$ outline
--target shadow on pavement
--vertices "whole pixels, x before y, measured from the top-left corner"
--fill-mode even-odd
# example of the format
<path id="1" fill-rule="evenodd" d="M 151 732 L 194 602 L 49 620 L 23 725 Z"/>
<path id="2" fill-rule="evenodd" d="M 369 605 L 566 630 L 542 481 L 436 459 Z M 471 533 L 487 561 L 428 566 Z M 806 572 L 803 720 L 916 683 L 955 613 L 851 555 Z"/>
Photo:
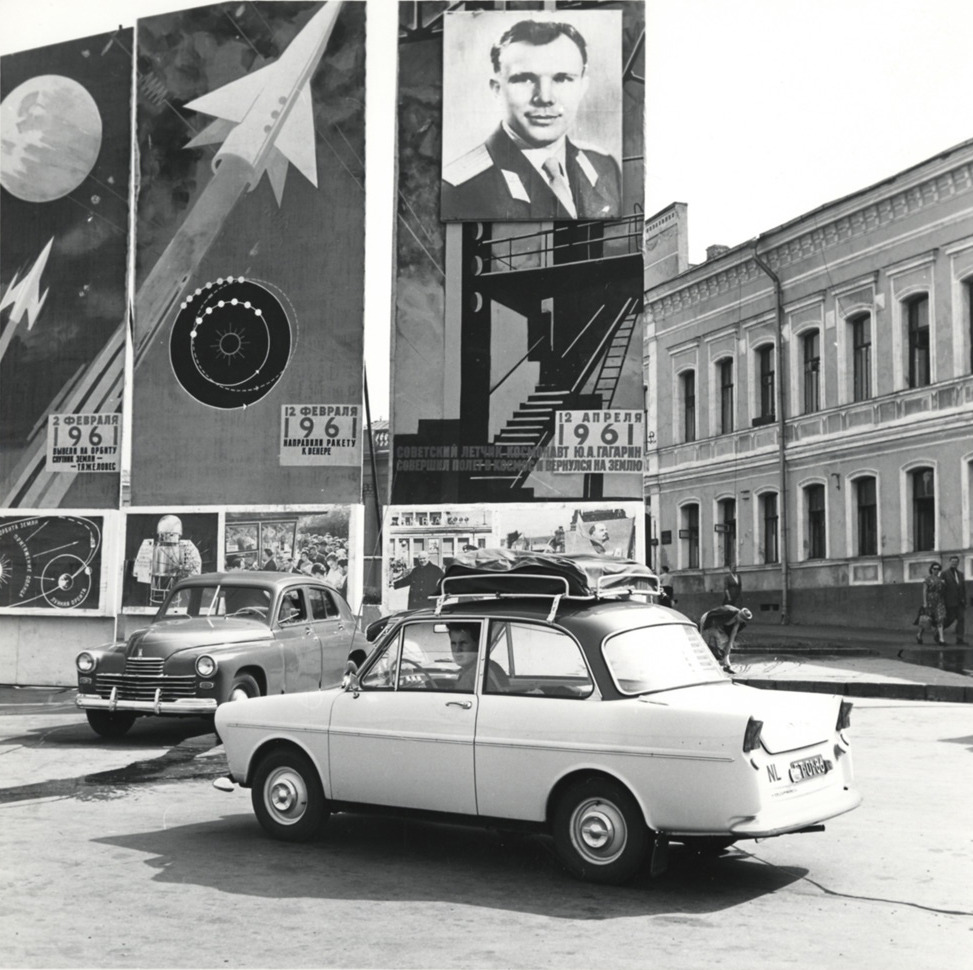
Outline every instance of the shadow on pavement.
<path id="1" fill-rule="evenodd" d="M 387 817 L 339 815 L 330 819 L 320 840 L 298 846 L 268 839 L 252 815 L 234 814 L 219 820 L 93 841 L 147 854 L 146 864 L 158 871 L 153 880 L 181 885 L 189 883 L 247 896 L 397 902 L 436 901 L 575 920 L 670 914 L 678 920 L 719 912 L 790 885 L 807 874 L 805 869 L 771 867 L 731 848 L 720 858 L 705 859 L 677 845 L 671 846 L 668 871 L 652 880 L 647 872 L 625 887 L 606 887 L 579 882 L 561 868 L 546 837 Z"/>

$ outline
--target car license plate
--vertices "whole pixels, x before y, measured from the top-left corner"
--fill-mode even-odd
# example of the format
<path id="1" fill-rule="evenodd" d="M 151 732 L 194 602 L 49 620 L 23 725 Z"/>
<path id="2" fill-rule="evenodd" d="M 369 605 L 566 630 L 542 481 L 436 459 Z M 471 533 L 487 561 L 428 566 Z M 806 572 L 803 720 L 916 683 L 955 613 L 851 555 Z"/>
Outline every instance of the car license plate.
<path id="1" fill-rule="evenodd" d="M 826 774 L 832 767 L 832 763 L 825 760 L 820 754 L 812 757 L 792 762 L 790 766 L 789 775 L 791 782 L 795 783 Z"/>

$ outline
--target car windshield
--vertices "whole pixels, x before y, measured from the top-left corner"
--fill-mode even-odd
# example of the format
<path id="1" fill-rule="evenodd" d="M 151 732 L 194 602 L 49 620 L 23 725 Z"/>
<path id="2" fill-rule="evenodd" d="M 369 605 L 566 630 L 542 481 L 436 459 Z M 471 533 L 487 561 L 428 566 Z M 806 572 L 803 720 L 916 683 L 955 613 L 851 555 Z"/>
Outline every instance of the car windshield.
<path id="1" fill-rule="evenodd" d="M 175 592 L 161 609 L 158 619 L 166 619 L 205 616 L 248 616 L 266 619 L 271 603 L 271 597 L 268 590 L 255 587 L 224 585 L 202 585 L 185 587 Z"/>
<path id="2" fill-rule="evenodd" d="M 686 624 L 669 624 L 632 629 L 609 637 L 603 645 L 603 655 L 615 683 L 620 691 L 627 694 L 638 694 L 672 689 L 702 683 L 729 679 L 722 669 L 696 628 Z"/>

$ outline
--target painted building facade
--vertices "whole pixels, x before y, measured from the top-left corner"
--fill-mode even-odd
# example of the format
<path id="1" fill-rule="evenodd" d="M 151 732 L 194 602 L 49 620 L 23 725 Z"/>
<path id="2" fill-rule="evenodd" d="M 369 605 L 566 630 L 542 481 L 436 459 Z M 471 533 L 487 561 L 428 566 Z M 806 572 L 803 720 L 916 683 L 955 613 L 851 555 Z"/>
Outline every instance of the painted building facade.
<path id="1" fill-rule="evenodd" d="M 645 481 L 651 562 L 673 570 L 680 609 L 694 616 L 719 602 L 726 564 L 736 563 L 755 622 L 794 622 L 905 629 L 912 623 L 930 563 L 958 554 L 968 578 L 973 568 L 973 141 L 969 141 L 881 182 L 809 212 L 738 247 L 712 247 L 705 263 L 689 267 L 685 260 L 685 206 L 676 204 L 647 222 L 644 367 L 650 450 Z"/>

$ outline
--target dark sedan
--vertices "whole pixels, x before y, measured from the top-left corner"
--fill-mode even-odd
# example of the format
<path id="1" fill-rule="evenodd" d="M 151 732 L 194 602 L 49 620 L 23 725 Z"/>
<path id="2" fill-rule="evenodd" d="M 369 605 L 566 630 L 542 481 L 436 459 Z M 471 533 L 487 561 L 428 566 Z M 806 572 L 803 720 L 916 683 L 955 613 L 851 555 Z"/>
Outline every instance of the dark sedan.
<path id="1" fill-rule="evenodd" d="M 349 655 L 363 639 L 350 606 L 335 589 L 315 578 L 300 574 L 233 571 L 192 576 L 176 583 L 150 626 L 121 641 L 77 655 L 78 706 L 85 711 L 91 727 L 103 737 L 122 736 L 140 715 L 195 716 L 213 714 L 220 703 L 259 696 L 314 690 L 340 684 Z"/>

